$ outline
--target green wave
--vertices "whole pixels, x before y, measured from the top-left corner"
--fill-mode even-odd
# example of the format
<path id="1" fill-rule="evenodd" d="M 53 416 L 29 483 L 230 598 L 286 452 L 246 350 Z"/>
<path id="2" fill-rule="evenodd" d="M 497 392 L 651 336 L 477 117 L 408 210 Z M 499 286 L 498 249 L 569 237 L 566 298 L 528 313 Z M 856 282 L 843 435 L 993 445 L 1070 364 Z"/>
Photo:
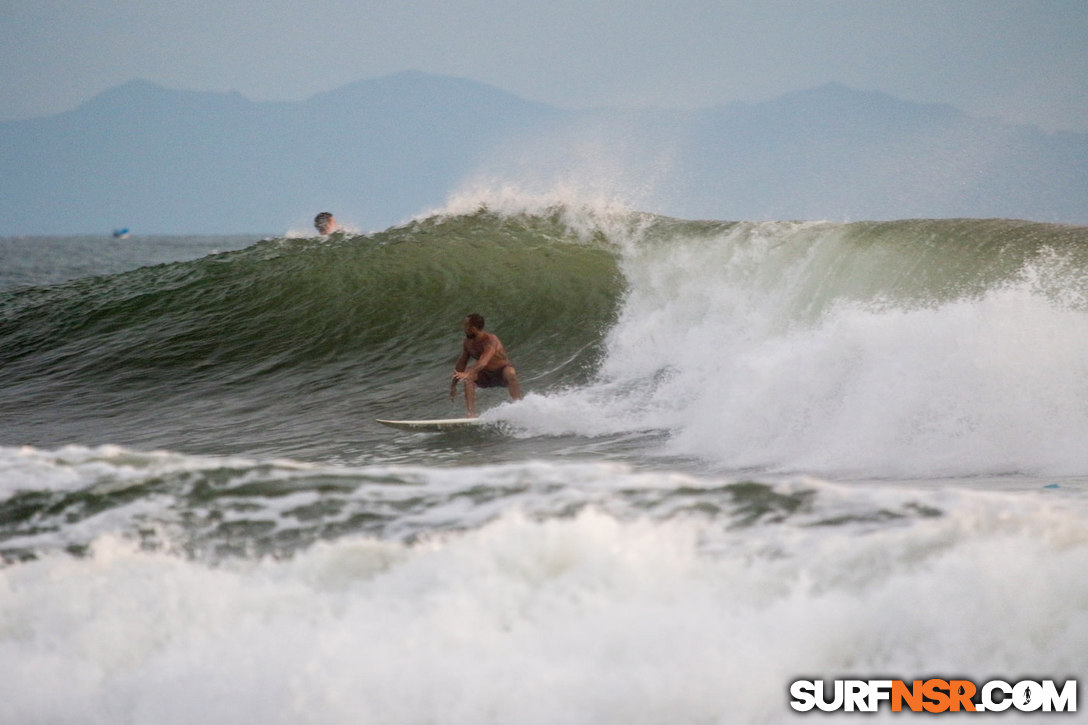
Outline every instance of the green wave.
<path id="1" fill-rule="evenodd" d="M 576 386 L 592 379 L 614 328 L 633 312 L 627 301 L 649 280 L 663 301 L 731 285 L 751 301 L 781 309 L 784 327 L 816 318 L 844 299 L 912 307 L 975 294 L 1031 275 L 1042 292 L 1082 307 L 1088 298 L 1088 229 L 1003 220 L 912 220 L 871 224 L 683 221 L 635 213 L 617 223 L 569 224 L 571 209 L 553 209 L 540 214 L 501 215 L 484 210 L 468 215 L 431 217 L 369 236 L 265 240 L 244 250 L 57 285 L 0 292 L 0 404 L 7 413 L 0 443 L 42 445 L 109 442 L 203 449 L 228 439 L 275 438 L 284 449 L 303 448 L 317 435 L 351 436 L 351 422 L 390 414 L 432 416 L 445 395 L 447 375 L 460 349 L 462 316 L 479 311 L 506 344 L 529 392 Z"/>
<path id="2" fill-rule="evenodd" d="M 440 389 L 460 350 L 460 320 L 471 311 L 483 314 L 535 386 L 573 384 L 591 374 L 602 336 L 614 317 L 624 288 L 614 253 L 599 239 L 584 239 L 557 220 L 530 216 L 506 218 L 484 213 L 448 219 L 432 218 L 370 236 L 335 236 L 329 239 L 270 239 L 241 251 L 0 296 L 0 371 L 6 403 L 23 411 L 65 405 L 71 414 L 102 418 L 103 412 L 169 404 L 189 413 L 203 412 L 201 401 L 238 412 L 265 405 L 269 397 L 301 400 L 332 393 L 369 401 L 403 398 L 406 385 Z"/>

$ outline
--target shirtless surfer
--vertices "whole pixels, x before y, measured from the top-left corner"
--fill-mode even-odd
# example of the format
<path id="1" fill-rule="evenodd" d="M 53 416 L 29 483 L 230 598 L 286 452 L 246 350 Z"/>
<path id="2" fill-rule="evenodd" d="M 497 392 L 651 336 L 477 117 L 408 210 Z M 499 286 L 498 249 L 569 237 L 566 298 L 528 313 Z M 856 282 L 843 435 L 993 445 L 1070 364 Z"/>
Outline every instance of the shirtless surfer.
<path id="1" fill-rule="evenodd" d="M 520 400 L 522 396 L 521 389 L 515 370 L 508 357 L 503 345 L 497 336 L 484 331 L 484 319 L 481 315 L 473 313 L 464 318 L 462 324 L 465 335 L 462 352 L 451 378 L 450 399 L 455 397 L 457 383 L 463 381 L 467 413 L 468 417 L 477 417 L 476 404 L 476 387 L 485 388 L 499 386 L 508 388 L 512 400 Z M 469 359 L 477 359 L 476 365 L 468 367 Z"/>
<path id="2" fill-rule="evenodd" d="M 324 235 L 328 235 L 341 230 L 341 228 L 330 212 L 324 211 L 316 215 L 314 221 L 314 225 L 319 234 Z"/>

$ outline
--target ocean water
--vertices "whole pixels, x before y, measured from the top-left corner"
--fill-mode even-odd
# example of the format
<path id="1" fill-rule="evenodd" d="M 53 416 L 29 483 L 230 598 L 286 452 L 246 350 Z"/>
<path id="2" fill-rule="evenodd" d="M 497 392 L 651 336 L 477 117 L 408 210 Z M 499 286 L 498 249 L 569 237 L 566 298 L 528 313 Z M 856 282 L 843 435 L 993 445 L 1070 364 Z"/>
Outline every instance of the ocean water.
<path id="1" fill-rule="evenodd" d="M 787 690 L 794 679 L 1070 679 L 1088 670 L 1088 228 L 1005 220 L 911 220 L 878 223 L 689 221 L 659 217 L 612 205 L 503 196 L 462 199 L 404 225 L 371 234 L 264 238 L 0 240 L 0 723 L 775 723 L 795 720 Z M 446 397 L 464 314 L 482 312 L 510 352 L 528 395 L 512 404 L 501 390 L 481 391 L 484 427 L 438 434 L 400 432 L 373 422 L 382 417 L 453 417 L 464 408 Z M 994 720 L 1052 720 L 1006 713 Z"/>

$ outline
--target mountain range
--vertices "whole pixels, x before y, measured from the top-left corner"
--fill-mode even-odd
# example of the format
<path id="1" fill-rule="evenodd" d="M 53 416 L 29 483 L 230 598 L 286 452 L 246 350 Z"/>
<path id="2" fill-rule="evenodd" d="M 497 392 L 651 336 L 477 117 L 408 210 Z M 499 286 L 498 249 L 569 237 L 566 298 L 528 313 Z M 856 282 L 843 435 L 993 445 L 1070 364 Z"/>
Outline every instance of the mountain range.
<path id="1" fill-rule="evenodd" d="M 453 194 L 478 188 L 547 193 L 559 188 L 622 201 L 636 209 L 687 218 L 872 220 L 921 217 L 1000 217 L 1088 225 L 1088 133 L 1051 133 L 966 114 L 951 106 L 911 103 L 880 93 L 831 84 L 762 102 L 692 110 L 606 108 L 575 111 L 535 102 L 471 80 L 411 72 L 357 82 L 298 102 L 253 102 L 239 94 L 173 90 L 139 79 L 102 93 L 72 111 L 44 118 L 0 122 L 0 235 L 105 233 L 123 225 L 137 234 L 281 233 L 308 225 L 315 212 L 328 209 L 358 228 L 379 229 L 441 205 Z"/>

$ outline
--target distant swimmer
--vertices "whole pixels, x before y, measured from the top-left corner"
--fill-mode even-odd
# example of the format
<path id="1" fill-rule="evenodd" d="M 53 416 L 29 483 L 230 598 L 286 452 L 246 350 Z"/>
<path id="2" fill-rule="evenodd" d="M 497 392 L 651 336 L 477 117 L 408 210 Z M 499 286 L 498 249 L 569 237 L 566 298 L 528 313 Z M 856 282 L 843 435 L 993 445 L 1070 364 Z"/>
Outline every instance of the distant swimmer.
<path id="1" fill-rule="evenodd" d="M 502 343 L 496 335 L 484 331 L 485 322 L 483 316 L 473 313 L 464 318 L 462 323 L 465 339 L 462 352 L 451 378 L 450 399 L 455 398 L 457 382 L 463 382 L 466 407 L 468 417 L 476 417 L 476 388 L 507 387 L 512 400 L 520 400 L 522 396 L 521 388 L 514 368 L 509 359 Z M 476 365 L 468 367 L 469 359 L 477 359 Z"/>
<path id="2" fill-rule="evenodd" d="M 324 211 L 314 217 L 314 225 L 319 234 L 324 235 L 331 234 L 341 229 L 330 212 Z"/>

